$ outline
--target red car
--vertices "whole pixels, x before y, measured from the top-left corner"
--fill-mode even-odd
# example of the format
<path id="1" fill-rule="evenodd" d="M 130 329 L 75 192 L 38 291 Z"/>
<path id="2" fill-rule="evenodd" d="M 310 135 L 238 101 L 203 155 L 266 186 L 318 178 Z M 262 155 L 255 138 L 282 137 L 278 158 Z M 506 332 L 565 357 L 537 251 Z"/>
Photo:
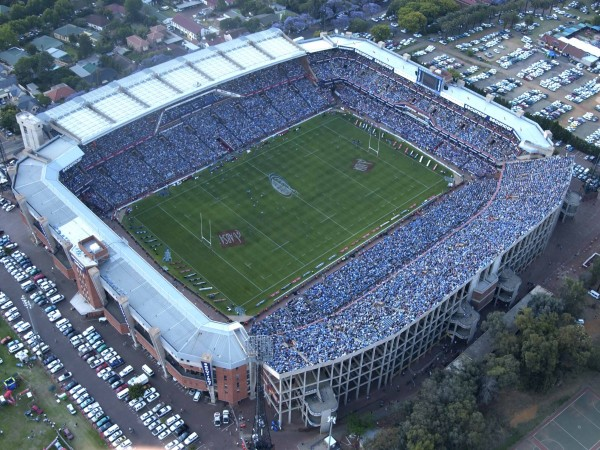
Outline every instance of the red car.
<path id="1" fill-rule="evenodd" d="M 66 427 L 63 427 L 61 431 L 62 431 L 63 435 L 69 440 L 72 440 L 74 437 L 70 430 Z"/>
<path id="2" fill-rule="evenodd" d="M 0 344 L 4 345 L 13 340 L 11 336 L 6 336 L 0 340 Z"/>
<path id="3" fill-rule="evenodd" d="M 38 416 L 39 415 L 43 414 L 44 411 L 36 405 L 32 405 L 31 408 L 31 410 L 35 412 Z"/>
<path id="4" fill-rule="evenodd" d="M 108 363 L 105 362 L 103 363 L 97 367 L 95 368 L 96 372 L 99 372 L 105 368 L 108 367 Z"/>

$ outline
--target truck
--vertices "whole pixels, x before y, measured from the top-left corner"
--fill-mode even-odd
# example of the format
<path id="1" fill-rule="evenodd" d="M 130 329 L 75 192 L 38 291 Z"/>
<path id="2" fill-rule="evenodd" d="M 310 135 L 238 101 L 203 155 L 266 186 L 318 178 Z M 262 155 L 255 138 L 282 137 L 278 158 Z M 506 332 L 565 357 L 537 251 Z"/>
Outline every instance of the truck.
<path id="1" fill-rule="evenodd" d="M 136 384 L 146 385 L 149 381 L 149 377 L 145 374 L 140 374 L 142 375 L 135 376 L 133 377 L 127 382 L 128 386 L 132 386 Z"/>

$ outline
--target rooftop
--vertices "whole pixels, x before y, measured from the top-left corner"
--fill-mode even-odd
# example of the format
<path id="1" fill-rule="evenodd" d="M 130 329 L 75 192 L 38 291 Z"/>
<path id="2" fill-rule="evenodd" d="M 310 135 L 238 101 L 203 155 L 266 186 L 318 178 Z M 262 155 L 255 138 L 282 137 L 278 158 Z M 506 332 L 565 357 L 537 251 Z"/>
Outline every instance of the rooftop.
<path id="1" fill-rule="evenodd" d="M 37 116 L 44 122 L 49 123 L 79 142 L 85 144 L 138 118 L 156 110 L 178 102 L 194 94 L 209 90 L 230 79 L 303 55 L 304 51 L 278 30 L 271 29 L 206 49 L 200 50 L 136 73 L 127 77 L 111 83 L 49 110 Z"/>
<path id="2" fill-rule="evenodd" d="M 514 130 L 522 144 L 529 143 L 549 150 L 552 145 L 538 124 L 524 117 L 519 117 L 512 111 L 494 102 L 489 102 L 483 97 L 470 90 L 461 87 L 450 85 L 447 90 L 443 90 L 440 95 L 450 101 L 462 107 L 469 107 L 496 121 L 504 124 Z M 394 72 L 411 81 L 416 82 L 416 71 L 419 65 L 412 61 L 402 59 L 399 55 L 384 48 L 381 48 L 373 42 L 362 39 L 339 36 L 328 36 L 298 43 L 309 53 L 330 49 L 336 46 L 349 48 L 353 48 L 392 67 Z"/>
<path id="3" fill-rule="evenodd" d="M 198 365 L 203 354 L 211 352 L 214 364 L 220 367 L 234 368 L 246 363 L 247 357 L 244 346 L 248 336 L 240 323 L 222 323 L 211 320 L 138 254 L 119 236 L 92 212 L 58 180 L 60 171 L 77 161 L 83 154 L 76 142 L 66 137 L 57 137 L 39 150 L 39 154 L 51 162 L 45 164 L 41 159 L 26 158 L 18 163 L 18 171 L 14 183 L 14 190 L 25 196 L 34 216 L 47 218 L 53 234 L 60 241 L 72 243 L 75 258 L 87 266 L 100 263 L 101 282 L 104 288 L 114 296 L 124 295 L 128 298 L 134 318 L 147 329 L 151 327 L 160 327 L 163 344 L 181 361 Z M 108 250 L 108 258 L 102 262 L 93 261 L 77 246 L 77 242 L 92 243 L 90 236 L 94 237 L 94 241 Z"/>

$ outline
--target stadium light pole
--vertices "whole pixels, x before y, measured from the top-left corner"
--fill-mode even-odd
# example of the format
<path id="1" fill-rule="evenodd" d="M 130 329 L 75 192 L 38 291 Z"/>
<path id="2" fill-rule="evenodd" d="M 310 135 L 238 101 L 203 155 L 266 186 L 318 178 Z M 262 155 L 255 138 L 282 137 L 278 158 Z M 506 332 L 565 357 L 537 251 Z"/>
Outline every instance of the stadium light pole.
<path id="1" fill-rule="evenodd" d="M 34 322 L 33 318 L 31 313 L 32 305 L 31 301 L 24 295 L 21 295 L 21 300 L 24 306 L 27 311 L 29 319 L 34 335 L 37 335 L 37 331 Z"/>
<path id="2" fill-rule="evenodd" d="M 336 422 L 336 416 L 329 415 L 331 416 L 328 416 L 327 420 L 330 425 L 329 429 L 329 433 L 328 446 L 331 447 L 332 435 L 332 427 Z"/>

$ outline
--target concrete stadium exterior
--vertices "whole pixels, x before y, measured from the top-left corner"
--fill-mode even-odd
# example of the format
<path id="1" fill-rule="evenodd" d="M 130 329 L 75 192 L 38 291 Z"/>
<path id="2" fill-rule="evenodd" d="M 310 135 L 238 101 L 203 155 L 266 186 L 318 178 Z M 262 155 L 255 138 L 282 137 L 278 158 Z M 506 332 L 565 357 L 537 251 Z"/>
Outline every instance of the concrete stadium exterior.
<path id="1" fill-rule="evenodd" d="M 24 219 L 34 238 L 51 253 L 56 266 L 69 278 L 77 282 L 79 293 L 71 302 L 81 313 L 91 317 L 106 317 L 113 327 L 149 352 L 161 368 L 164 376 L 171 376 L 184 386 L 208 392 L 213 402 L 217 399 L 233 403 L 254 396 L 257 374 L 251 360 L 246 329 L 237 322 L 224 323 L 210 319 L 193 304 L 59 181 L 60 173 L 78 162 L 83 154 L 80 146 L 150 113 L 175 105 L 218 86 L 223 82 L 269 66 L 337 47 L 358 50 L 393 67 L 396 73 L 414 82 L 415 64 L 370 42 L 351 38 L 326 36 L 298 44 L 277 31 L 269 30 L 192 54 L 120 80 L 35 117 L 22 113 L 19 118 L 27 153 L 11 172 L 14 192 Z M 327 417 L 337 410 L 339 402 L 344 403 L 390 383 L 394 377 L 425 353 L 444 336 L 468 340 L 473 337 L 479 317 L 476 310 L 493 300 L 513 302 L 520 283 L 516 274 L 544 250 L 561 212 L 561 201 L 532 230 L 496 257 L 493 262 L 415 321 L 384 340 L 338 359 L 280 374 L 266 364 L 262 373 L 267 398 L 280 420 L 291 421 L 293 412 L 299 412 L 305 424 L 328 428 Z M 451 86 L 440 95 L 462 107 L 469 106 L 513 129 L 523 150 L 549 155 L 553 149 L 549 136 L 534 123 L 461 87 Z M 42 129 L 49 126 L 61 134 L 48 141 Z"/>

